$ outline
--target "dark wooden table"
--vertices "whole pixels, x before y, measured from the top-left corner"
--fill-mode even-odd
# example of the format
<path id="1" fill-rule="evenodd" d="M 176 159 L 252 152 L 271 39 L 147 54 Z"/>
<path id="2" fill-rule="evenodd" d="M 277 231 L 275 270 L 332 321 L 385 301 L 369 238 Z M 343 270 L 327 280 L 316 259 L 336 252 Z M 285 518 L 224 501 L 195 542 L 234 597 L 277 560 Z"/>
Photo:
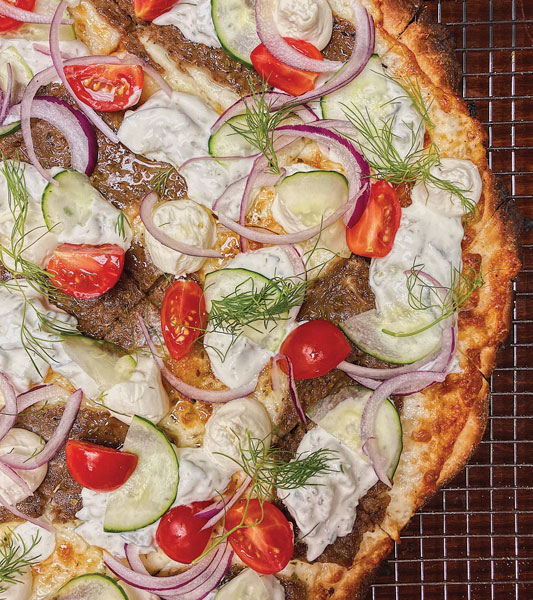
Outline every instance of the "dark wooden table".
<path id="1" fill-rule="evenodd" d="M 383 565 L 370 597 L 376 600 L 533 600 L 533 219 L 523 235 L 523 271 L 515 284 L 516 295 L 511 332 L 507 344 L 499 352 L 498 365 L 491 379 L 492 396 L 490 419 L 483 441 L 463 473 L 437 495 L 412 521 L 388 562 Z M 458 58 L 463 70 L 463 94 L 468 102 L 475 102 L 477 115 L 489 132 L 489 161 L 494 172 L 501 176 L 510 195 L 526 218 L 533 218 L 533 0 L 425 0 L 437 19 L 450 26 L 456 39 Z"/>

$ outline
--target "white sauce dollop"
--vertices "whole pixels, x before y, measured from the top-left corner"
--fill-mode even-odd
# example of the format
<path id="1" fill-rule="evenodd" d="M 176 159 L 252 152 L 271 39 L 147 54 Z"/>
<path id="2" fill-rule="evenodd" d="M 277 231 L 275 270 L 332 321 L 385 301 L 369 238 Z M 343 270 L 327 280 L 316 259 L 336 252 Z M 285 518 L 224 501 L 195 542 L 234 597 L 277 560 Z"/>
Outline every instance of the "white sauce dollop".
<path id="1" fill-rule="evenodd" d="M 9 600 L 30 600 L 32 596 L 33 576 L 31 567 L 27 567 L 22 570 L 21 575 L 17 575 L 17 581 L 12 583 L 2 584 L 3 587 L 2 592 L 2 598 Z"/>
<path id="2" fill-rule="evenodd" d="M 27 521 L 16 528 L 14 532 L 14 540 L 21 548 L 24 547 L 27 549 L 33 546 L 33 549 L 29 555 L 32 558 L 37 559 L 40 563 L 44 561 L 52 555 L 55 549 L 56 543 L 55 531 L 49 531 L 45 529 Z M 38 539 L 37 543 L 34 546 L 34 541 Z"/>
<path id="3" fill-rule="evenodd" d="M 245 568 L 235 577 L 219 589 L 224 598 L 235 600 L 285 600 L 285 592 L 283 587 L 279 580 L 273 575 L 261 575 L 249 568 Z"/>
<path id="4" fill-rule="evenodd" d="M 153 213 L 154 222 L 164 233 L 177 241 L 201 248 L 214 248 L 216 241 L 216 230 L 215 223 L 206 209 L 192 200 L 182 200 L 168 201 L 158 206 Z M 150 233 L 145 231 L 145 240 L 148 251 L 155 265 L 162 271 L 166 273 L 171 273 L 179 277 L 199 270 L 205 261 L 205 257 L 199 257 L 183 254 L 171 249 L 157 241 Z"/>
<path id="5" fill-rule="evenodd" d="M 292 490 L 278 490 L 277 494 L 294 518 L 307 545 L 307 560 L 311 561 L 317 558 L 329 544 L 335 541 L 337 537 L 344 536 L 351 532 L 356 518 L 356 510 L 360 498 L 378 481 L 373 469 L 364 459 L 347 448 L 334 437 L 318 426 L 305 434 L 297 450 L 297 455 L 304 455 L 322 449 L 328 449 L 335 452 L 329 465 L 334 472 L 321 473 L 311 478 L 305 486 Z"/>
<path id="6" fill-rule="evenodd" d="M 304 40 L 311 43 L 321 51 L 328 44 L 331 38 L 333 27 L 333 15 L 327 0 L 278 0 L 277 6 L 274 13 L 274 17 L 280 36 Z"/>
<path id="7" fill-rule="evenodd" d="M 193 42 L 203 44 L 215 48 L 221 47 L 216 33 L 211 14 L 211 0 L 189 0 L 177 3 L 168 11 L 153 20 L 154 25 L 172 25 L 178 28 L 186 38 Z"/>
<path id="8" fill-rule="evenodd" d="M 178 166 L 190 158 L 206 155 L 210 134 L 210 127 L 218 117 L 217 113 L 196 96 L 174 91 L 170 97 L 161 91 L 153 95 L 149 100 L 136 110 L 127 112 L 117 134 L 121 142 L 132 151 L 153 160 L 166 162 Z"/>
<path id="9" fill-rule="evenodd" d="M 231 473 L 238 471 L 239 467 L 235 460 L 241 462 L 241 453 L 240 446 L 244 449 L 248 448 L 247 440 L 249 432 L 250 437 L 264 440 L 266 445 L 270 446 L 270 437 L 272 425 L 265 407 L 258 401 L 252 398 L 241 398 L 229 402 L 217 408 L 207 423 L 203 443 L 204 450 L 208 452 L 212 459 L 222 468 Z"/>
<path id="10" fill-rule="evenodd" d="M 45 444 L 41 437 L 30 431 L 19 428 L 12 428 L 0 442 L 0 457 L 9 454 L 15 454 L 25 458 L 29 458 L 40 452 L 44 448 Z M 4 474 L 0 472 L 0 494 L 9 504 L 14 505 L 20 502 L 30 496 L 24 490 Z M 46 476 L 47 470 L 47 464 L 30 470 L 15 470 L 28 485 L 32 492 L 38 488 Z"/>

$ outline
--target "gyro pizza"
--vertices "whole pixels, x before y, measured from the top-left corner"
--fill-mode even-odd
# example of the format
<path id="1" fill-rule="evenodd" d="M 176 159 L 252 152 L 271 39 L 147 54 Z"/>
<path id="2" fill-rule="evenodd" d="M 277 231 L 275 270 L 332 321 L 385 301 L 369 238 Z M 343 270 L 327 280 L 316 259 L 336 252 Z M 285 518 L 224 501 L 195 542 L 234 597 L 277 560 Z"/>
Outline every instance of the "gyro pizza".
<path id="1" fill-rule="evenodd" d="M 417 509 L 463 466 L 483 434 L 496 351 L 509 329 L 512 281 L 518 270 L 516 218 L 487 165 L 484 131 L 458 95 L 459 74 L 448 32 L 433 22 L 419 0 L 62 0 L 0 0 L 0 459 L 0 597 L 12 600 L 201 600 L 364 599 L 373 574 Z"/>

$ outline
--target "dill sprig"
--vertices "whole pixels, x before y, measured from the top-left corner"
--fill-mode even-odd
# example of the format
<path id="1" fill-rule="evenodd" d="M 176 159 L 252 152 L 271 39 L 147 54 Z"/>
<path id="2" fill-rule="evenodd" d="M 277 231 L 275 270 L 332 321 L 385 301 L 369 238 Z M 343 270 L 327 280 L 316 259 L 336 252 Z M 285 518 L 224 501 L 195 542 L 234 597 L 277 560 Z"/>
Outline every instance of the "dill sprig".
<path id="1" fill-rule="evenodd" d="M 175 167 L 171 166 L 166 168 L 161 169 L 157 175 L 152 179 L 151 186 L 152 190 L 156 192 L 161 195 L 165 192 L 168 184 L 168 180 Z"/>
<path id="2" fill-rule="evenodd" d="M 244 122 L 239 124 L 229 123 L 234 132 L 244 138 L 250 145 L 258 150 L 267 159 L 270 170 L 277 174 L 281 173 L 275 146 L 275 130 L 285 121 L 293 115 L 296 108 L 294 104 L 275 107 L 275 101 L 267 99 L 268 86 L 264 82 L 260 91 L 255 88 L 251 79 L 249 83 L 252 93 L 252 100 L 243 99 L 245 109 Z"/>
<path id="3" fill-rule="evenodd" d="M 420 333 L 432 327 L 438 323 L 457 313 L 469 300 L 473 293 L 484 285 L 484 280 L 481 272 L 471 266 L 465 273 L 451 265 L 450 287 L 438 286 L 426 280 L 423 274 L 424 265 L 414 265 L 407 277 L 406 283 L 408 295 L 408 301 L 411 308 L 416 311 L 434 310 L 440 313 L 434 321 L 415 331 L 409 332 L 394 332 L 387 329 L 381 330 L 386 334 L 396 337 L 406 337 Z"/>
<path id="4" fill-rule="evenodd" d="M 125 224 L 127 223 L 130 227 L 129 221 L 124 212 L 120 210 L 116 220 L 114 229 L 117 234 L 125 241 L 127 238 Z"/>
<path id="5" fill-rule="evenodd" d="M 41 538 L 39 533 L 35 534 L 28 546 L 21 537 L 17 536 L 16 531 L 6 540 L 0 544 L 0 593 L 4 593 L 7 589 L 6 585 L 19 583 L 24 570 L 25 569 L 39 562 L 40 555 L 33 552 Z"/>
<path id="6" fill-rule="evenodd" d="M 410 147 L 405 156 L 401 155 L 395 146 L 396 135 L 394 129 L 396 116 L 392 115 L 378 123 L 373 120 L 367 108 L 363 110 L 352 103 L 352 106 L 344 105 L 344 112 L 346 117 L 358 131 L 357 139 L 344 134 L 358 145 L 374 172 L 373 177 L 385 180 L 394 185 L 409 184 L 420 182 L 432 185 L 450 194 L 450 202 L 455 197 L 459 199 L 466 213 L 475 213 L 476 206 L 467 195 L 469 190 L 460 187 L 450 181 L 440 179 L 431 173 L 432 167 L 440 165 L 440 153 L 435 143 L 431 142 L 427 148 L 423 148 L 419 142 L 422 133 L 423 121 L 417 129 L 412 125 L 406 125 L 410 130 Z"/>
<path id="7" fill-rule="evenodd" d="M 425 99 L 418 80 L 413 80 L 407 77 L 403 77 L 398 79 L 384 72 L 384 77 L 393 83 L 399 86 L 405 94 L 397 98 L 403 97 L 409 99 L 422 119 L 427 129 L 432 130 L 435 126 L 429 115 L 429 110 L 434 100 L 431 100 L 429 105 L 426 105 Z"/>

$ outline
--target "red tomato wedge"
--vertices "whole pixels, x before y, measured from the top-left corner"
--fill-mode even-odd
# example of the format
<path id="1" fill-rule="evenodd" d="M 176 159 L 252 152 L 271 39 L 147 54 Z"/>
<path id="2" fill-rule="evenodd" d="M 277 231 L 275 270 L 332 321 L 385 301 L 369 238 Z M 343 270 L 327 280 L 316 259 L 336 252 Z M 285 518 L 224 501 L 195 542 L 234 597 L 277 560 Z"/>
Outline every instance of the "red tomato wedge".
<path id="1" fill-rule="evenodd" d="M 206 547 L 213 531 L 213 527 L 200 531 L 207 521 L 194 515 L 207 506 L 212 502 L 197 502 L 184 506 L 176 506 L 163 515 L 156 532 L 156 540 L 158 545 L 168 557 L 180 563 L 189 564 L 195 559 L 202 554 Z"/>
<path id="2" fill-rule="evenodd" d="M 247 500 L 242 500 L 232 507 L 226 516 L 225 528 L 228 532 L 242 523 L 247 526 L 237 530 L 229 535 L 230 544 L 243 563 L 262 574 L 273 574 L 282 570 L 292 558 L 294 547 L 294 535 L 292 525 L 278 508 L 268 501 L 261 502 L 257 499 L 252 499 L 247 506 Z"/>
<path id="3" fill-rule="evenodd" d="M 144 81 L 144 73 L 142 67 L 138 65 L 103 65 L 93 64 L 91 65 L 68 65 L 64 67 L 65 74 L 77 98 L 96 110 L 111 112 L 124 110 L 136 104 L 141 97 Z"/>
<path id="4" fill-rule="evenodd" d="M 162 14 L 166 12 L 176 4 L 177 4 L 177 0 L 133 0 L 133 4 L 135 15 L 139 18 L 150 22 Z"/>
<path id="5" fill-rule="evenodd" d="M 346 230 L 347 245 L 354 254 L 369 257 L 385 257 L 392 248 L 395 237 L 400 224 L 401 214 L 401 207 L 397 191 L 390 184 L 384 181 L 378 181 L 372 184 L 369 202 L 359 221 L 351 228 Z"/>
<path id="6" fill-rule="evenodd" d="M 50 281 L 67 295 L 81 299 L 90 299 L 99 297 L 113 287 L 119 279 L 123 271 L 125 254 L 123 249 L 117 245 L 111 244 L 96 245 L 63 243 L 59 245 L 55 250 L 47 265 L 46 271 L 51 275 Z"/>
<path id="7" fill-rule="evenodd" d="M 87 442 L 76 440 L 68 440 L 65 448 L 67 467 L 72 477 L 82 486 L 95 491 L 108 492 L 119 488 L 128 480 L 137 466 L 138 458 L 136 454 L 121 451 Z"/>
<path id="8" fill-rule="evenodd" d="M 202 289 L 196 282 L 189 280 L 180 280 L 173 283 L 166 291 L 161 310 L 161 324 L 164 341 L 172 358 L 179 360 L 188 353 L 199 336 L 206 320 L 206 307 Z"/>
<path id="9" fill-rule="evenodd" d="M 252 64 L 256 70 L 266 82 L 275 87 L 294 96 L 297 96 L 314 89 L 315 82 L 319 74 L 302 70 L 286 65 L 270 54 L 263 44 L 259 44 L 252 52 L 250 56 Z M 309 42 L 292 38 L 284 38 L 287 43 L 304 55 L 311 58 L 319 60 L 324 60 L 319 50 Z"/>
<path id="10" fill-rule="evenodd" d="M 290 333 L 281 345 L 280 352 L 291 360 L 293 367 L 294 379 L 299 380 L 316 378 L 325 374 L 334 368 L 347 357 L 351 349 L 349 342 L 342 332 L 330 322 L 322 320 L 314 320 L 302 324 Z M 280 361 L 280 367 L 287 374 L 287 367 L 285 361 Z"/>
<path id="11" fill-rule="evenodd" d="M 17 28 L 24 23 L 22 23 L 12 18 L 0 15 L 0 33 L 8 32 Z M 11 4 L 16 7 L 28 11 L 33 11 L 35 4 L 36 0 L 6 0 Z"/>

